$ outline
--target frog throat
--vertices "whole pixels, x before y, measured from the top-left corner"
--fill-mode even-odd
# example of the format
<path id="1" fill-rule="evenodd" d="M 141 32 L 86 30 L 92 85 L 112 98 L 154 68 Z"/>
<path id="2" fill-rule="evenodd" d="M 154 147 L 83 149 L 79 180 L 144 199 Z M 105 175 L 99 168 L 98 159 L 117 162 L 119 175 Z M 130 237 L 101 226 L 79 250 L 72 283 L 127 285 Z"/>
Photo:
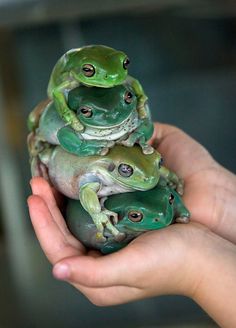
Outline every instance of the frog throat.
<path id="1" fill-rule="evenodd" d="M 107 126 L 98 127 L 98 126 L 95 127 L 86 123 L 85 126 L 85 131 L 81 134 L 84 139 L 88 140 L 97 139 L 95 140 L 100 140 L 104 139 L 104 137 L 108 138 L 108 140 L 117 140 L 136 129 L 140 123 L 138 117 L 138 113 L 136 110 L 131 112 L 129 116 L 122 122 L 117 125 Z"/>

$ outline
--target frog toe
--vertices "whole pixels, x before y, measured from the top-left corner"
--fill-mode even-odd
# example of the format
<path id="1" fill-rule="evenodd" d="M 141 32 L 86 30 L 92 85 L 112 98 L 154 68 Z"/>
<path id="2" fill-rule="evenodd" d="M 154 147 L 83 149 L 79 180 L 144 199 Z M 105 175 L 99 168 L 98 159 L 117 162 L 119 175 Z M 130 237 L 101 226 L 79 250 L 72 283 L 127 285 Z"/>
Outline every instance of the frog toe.
<path id="1" fill-rule="evenodd" d="M 181 217 L 176 218 L 175 222 L 180 223 L 185 223 L 183 224 L 189 223 L 190 219 L 189 217 L 185 216 Z"/>
<path id="2" fill-rule="evenodd" d="M 148 154 L 152 154 L 154 152 L 154 148 L 153 147 L 149 145 L 146 145 L 142 147 L 143 154 L 148 155 Z"/>
<path id="3" fill-rule="evenodd" d="M 126 235 L 125 233 L 120 232 L 114 237 L 115 241 L 120 242 L 121 242 L 125 239 Z"/>

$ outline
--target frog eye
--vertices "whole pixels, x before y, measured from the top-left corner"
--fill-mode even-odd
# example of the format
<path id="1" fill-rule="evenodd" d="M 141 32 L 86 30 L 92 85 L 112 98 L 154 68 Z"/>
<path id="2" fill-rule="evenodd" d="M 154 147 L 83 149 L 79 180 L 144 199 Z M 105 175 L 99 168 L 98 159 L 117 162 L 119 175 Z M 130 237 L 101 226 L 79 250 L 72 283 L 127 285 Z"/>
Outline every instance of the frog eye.
<path id="1" fill-rule="evenodd" d="M 133 173 L 133 169 L 130 165 L 122 163 L 122 164 L 119 165 L 118 170 L 119 174 L 124 177 L 130 177 Z"/>
<path id="2" fill-rule="evenodd" d="M 128 57 L 126 57 L 123 62 L 123 67 L 126 71 L 128 67 L 128 66 L 130 63 L 130 61 Z"/>
<path id="3" fill-rule="evenodd" d="M 80 112 L 83 116 L 88 118 L 92 116 L 93 114 L 92 109 L 88 107 L 84 106 L 85 107 L 81 107 L 79 110 Z"/>
<path id="4" fill-rule="evenodd" d="M 95 69 L 93 65 L 89 64 L 85 64 L 85 66 L 84 64 L 82 68 L 83 74 L 87 77 L 92 77 L 95 73 Z"/>
<path id="5" fill-rule="evenodd" d="M 174 195 L 171 193 L 169 197 L 169 204 L 172 205 L 174 201 Z"/>
<path id="6" fill-rule="evenodd" d="M 130 91 L 126 91 L 124 95 L 124 99 L 127 104 L 128 104 L 132 103 L 133 99 L 133 95 Z"/>
<path id="7" fill-rule="evenodd" d="M 133 222 L 139 222 L 143 219 L 143 215 L 142 212 L 138 211 L 130 211 L 128 214 L 129 221 L 130 220 Z"/>

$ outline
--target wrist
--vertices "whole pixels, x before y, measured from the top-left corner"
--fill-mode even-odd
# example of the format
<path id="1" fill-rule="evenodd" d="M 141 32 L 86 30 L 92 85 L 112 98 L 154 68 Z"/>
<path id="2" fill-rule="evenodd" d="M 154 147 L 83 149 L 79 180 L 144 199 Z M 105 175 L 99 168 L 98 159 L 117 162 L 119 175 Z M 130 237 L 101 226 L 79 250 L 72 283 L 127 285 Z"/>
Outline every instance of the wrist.
<path id="1" fill-rule="evenodd" d="M 229 327 L 236 327 L 236 315 L 235 311 L 236 305 L 236 246 L 230 242 L 208 231 L 205 236 L 205 240 L 199 245 L 199 249 L 195 251 L 195 257 L 198 261 L 195 261 L 194 272 L 192 279 L 191 285 L 187 290 L 185 295 L 191 298 L 203 308 L 220 326 Z"/>

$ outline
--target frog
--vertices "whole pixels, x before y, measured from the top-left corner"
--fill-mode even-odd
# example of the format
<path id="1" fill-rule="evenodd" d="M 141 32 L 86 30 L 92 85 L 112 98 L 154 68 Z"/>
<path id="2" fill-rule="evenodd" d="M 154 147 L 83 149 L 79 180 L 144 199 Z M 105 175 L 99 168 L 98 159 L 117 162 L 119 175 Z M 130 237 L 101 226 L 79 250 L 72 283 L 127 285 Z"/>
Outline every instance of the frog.
<path id="1" fill-rule="evenodd" d="M 146 118 L 147 114 L 145 104 L 148 99 L 139 81 L 128 75 L 128 68 L 130 61 L 126 54 L 122 51 L 116 50 L 110 47 L 102 45 L 88 45 L 83 47 L 71 49 L 59 58 L 54 67 L 51 73 L 48 85 L 47 92 L 49 99 L 53 100 L 60 117 L 77 132 L 81 132 L 84 130 L 84 126 L 74 111 L 69 108 L 67 101 L 68 92 L 82 84 L 88 87 L 94 86 L 101 88 L 111 88 L 126 82 L 132 86 L 138 99 L 138 104 L 137 109 L 140 119 Z"/>
<path id="2" fill-rule="evenodd" d="M 60 145 L 66 150 L 79 156 L 88 155 L 104 155 L 117 143 L 124 144 L 131 147 L 136 143 L 140 145 L 145 154 L 152 153 L 154 149 L 147 143 L 153 133 L 153 125 L 150 115 L 142 121 L 138 119 L 138 114 L 136 109 L 137 103 L 137 99 L 132 88 L 126 84 L 122 84 L 109 89 L 92 87 L 79 86 L 68 93 L 68 105 L 78 116 L 84 127 L 84 131 L 81 134 L 76 132 L 62 120 L 55 108 L 55 105 L 53 101 L 43 102 L 36 107 L 29 116 L 28 123 L 29 129 L 34 132 L 34 143 L 29 144 L 29 152 L 36 156 L 41 144 L 45 142 L 55 145 Z"/>
<path id="3" fill-rule="evenodd" d="M 91 156 L 80 156 L 67 152 L 61 147 L 52 145 L 39 154 L 40 162 L 47 168 L 43 171 L 48 173 L 48 179 L 57 190 L 69 198 L 74 199 L 79 199 L 84 209 L 88 212 L 96 226 L 98 231 L 96 235 L 98 240 L 104 240 L 104 228 L 106 227 L 114 236 L 118 241 L 125 236 L 114 225 L 118 218 L 116 213 L 108 210 L 103 205 L 103 198 L 113 194 L 128 192 L 132 192 L 138 190 L 142 191 L 151 189 L 155 187 L 161 177 L 165 179 L 169 185 L 174 187 L 179 193 L 183 193 L 183 181 L 175 174 L 162 165 L 162 157 L 157 151 L 145 156 L 137 145 L 130 148 L 122 145 L 115 145 L 106 156 L 101 156 L 97 155 Z"/>
<path id="4" fill-rule="evenodd" d="M 107 197 L 104 203 L 109 210 L 118 213 L 118 222 L 114 225 L 119 231 L 125 233 L 125 237 L 121 242 L 116 241 L 113 235 L 106 229 L 104 233 L 106 237 L 106 241 L 98 241 L 96 238 L 97 229 L 91 218 L 82 206 L 79 200 L 67 199 L 65 219 L 68 227 L 72 234 L 88 248 L 100 250 L 104 254 L 112 253 L 125 247 L 128 243 L 141 234 L 147 231 L 162 229 L 175 222 L 184 223 L 188 223 L 190 219 L 190 213 L 184 204 L 179 194 L 165 183 L 159 181 L 156 187 L 147 191 L 136 191 L 132 193 L 127 193 L 117 194 Z"/>

